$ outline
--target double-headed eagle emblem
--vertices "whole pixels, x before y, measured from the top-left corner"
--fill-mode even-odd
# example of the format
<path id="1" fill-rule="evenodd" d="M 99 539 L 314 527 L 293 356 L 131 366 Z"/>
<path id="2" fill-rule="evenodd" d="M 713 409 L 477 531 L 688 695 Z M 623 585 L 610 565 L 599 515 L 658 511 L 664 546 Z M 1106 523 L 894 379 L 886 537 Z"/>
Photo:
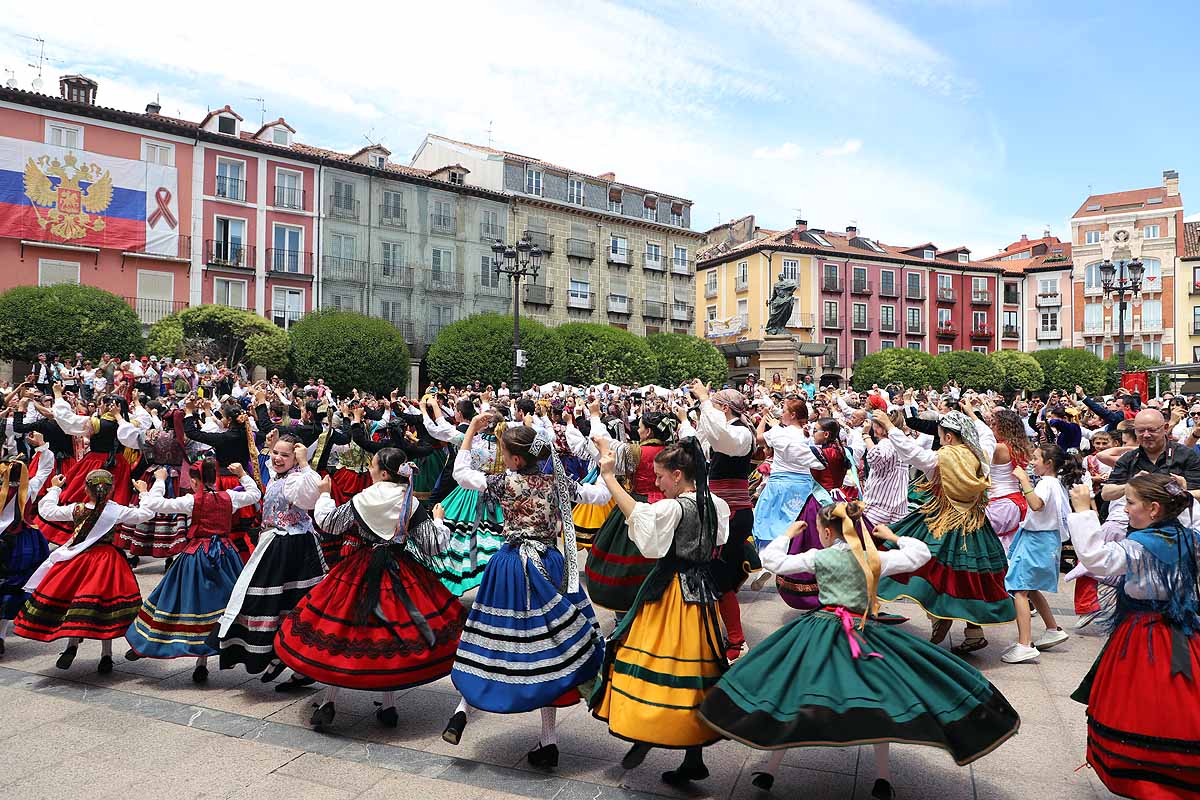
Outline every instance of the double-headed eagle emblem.
<path id="1" fill-rule="evenodd" d="M 35 160 L 29 157 L 24 172 L 24 192 L 34 206 L 40 227 L 65 240 L 84 238 L 89 232 L 104 230 L 105 222 L 102 217 L 88 215 L 101 213 L 110 205 L 113 195 L 112 175 L 95 163 L 78 163 L 75 154 L 67 153 L 61 160 L 44 155 Z M 39 207 L 48 209 L 44 215 Z"/>

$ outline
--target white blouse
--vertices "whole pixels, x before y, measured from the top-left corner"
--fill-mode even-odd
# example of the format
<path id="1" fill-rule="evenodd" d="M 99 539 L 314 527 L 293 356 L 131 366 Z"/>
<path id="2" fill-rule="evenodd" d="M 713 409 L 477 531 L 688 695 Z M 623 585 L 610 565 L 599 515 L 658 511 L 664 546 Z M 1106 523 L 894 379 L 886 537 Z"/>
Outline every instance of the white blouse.
<path id="1" fill-rule="evenodd" d="M 816 557 L 823 550 L 816 548 L 792 555 L 787 554 L 791 540 L 788 536 L 779 536 L 761 551 L 760 556 L 764 569 L 776 574 L 812 573 L 815 569 Z M 912 537 L 900 537 L 896 542 L 898 549 L 885 551 L 880 551 L 881 577 L 909 573 L 917 570 L 933 557 L 925 542 Z M 829 549 L 849 549 L 848 544 L 842 539 L 831 545 Z"/>
<path id="2" fill-rule="evenodd" d="M 664 499 L 651 504 L 638 501 L 627 521 L 630 539 L 646 558 L 662 558 L 670 552 L 676 528 L 682 516 L 682 505 L 675 499 Z M 711 495 L 717 514 L 716 546 L 720 546 L 728 540 L 730 511 L 727 503 L 715 495 Z M 695 499 L 695 492 L 689 492 L 679 496 Z"/>
<path id="3" fill-rule="evenodd" d="M 1080 562 L 1090 574 L 1098 578 L 1127 576 L 1123 589 L 1130 598 L 1142 600 L 1166 600 L 1166 589 L 1156 579 L 1153 570 L 1142 569 L 1143 562 L 1152 558 L 1141 544 L 1129 539 L 1106 543 L 1096 511 L 1083 512 L 1073 512 L 1068 515 L 1068 524 L 1073 545 Z"/>
<path id="4" fill-rule="evenodd" d="M 790 425 L 779 425 L 764 431 L 764 440 L 773 451 L 772 474 L 783 472 L 803 474 L 809 474 L 811 469 L 820 469 L 826 466 L 812 451 L 812 441 L 800 428 Z"/>
<path id="5" fill-rule="evenodd" d="M 166 514 L 185 514 L 190 517 L 193 512 L 195 497 L 192 493 L 174 498 L 165 498 L 165 481 L 156 481 L 147 494 L 141 497 L 141 505 L 157 513 Z M 222 490 L 230 497 L 234 511 L 252 505 L 261 500 L 261 492 L 251 476 L 247 474 L 239 478 L 243 491 Z"/>

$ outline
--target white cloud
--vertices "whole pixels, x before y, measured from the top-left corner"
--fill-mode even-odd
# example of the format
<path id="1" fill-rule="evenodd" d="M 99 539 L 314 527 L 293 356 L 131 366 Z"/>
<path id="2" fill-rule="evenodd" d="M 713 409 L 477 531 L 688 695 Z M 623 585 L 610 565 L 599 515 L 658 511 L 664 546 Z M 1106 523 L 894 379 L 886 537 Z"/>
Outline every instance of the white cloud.
<path id="1" fill-rule="evenodd" d="M 1193 214 L 1185 216 L 1184 221 L 1187 222 L 1200 222 L 1200 213 L 1193 213 Z"/>
<path id="2" fill-rule="evenodd" d="M 794 160 L 800 156 L 803 151 L 799 146 L 792 142 L 785 142 L 777 147 L 762 146 L 755 149 L 752 154 L 752 158 L 759 160 L 784 160 L 789 161 Z"/>
<path id="3" fill-rule="evenodd" d="M 862 148 L 863 142 L 858 139 L 851 138 L 845 140 L 842 144 L 823 149 L 818 153 L 823 157 L 836 157 L 857 154 Z"/>

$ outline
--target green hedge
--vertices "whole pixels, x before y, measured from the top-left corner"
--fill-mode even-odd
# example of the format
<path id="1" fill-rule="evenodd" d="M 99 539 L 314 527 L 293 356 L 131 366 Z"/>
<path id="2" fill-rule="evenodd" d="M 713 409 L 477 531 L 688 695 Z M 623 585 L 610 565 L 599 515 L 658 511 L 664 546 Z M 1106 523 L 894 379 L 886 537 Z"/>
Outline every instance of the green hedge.
<path id="1" fill-rule="evenodd" d="M 958 350 L 939 354 L 935 357 L 937 363 L 948 378 L 954 380 L 962 388 L 983 391 L 997 388 L 1001 383 L 1003 375 L 996 363 L 983 353 L 967 350 Z"/>
<path id="2" fill-rule="evenodd" d="M 644 385 L 659 380 L 659 364 L 654 352 L 644 338 L 611 326 L 589 323 L 568 323 L 553 330 L 564 348 L 565 366 L 563 377 L 557 379 L 571 385 L 584 386 L 607 382 L 622 385 Z"/>
<path id="3" fill-rule="evenodd" d="M 177 357 L 203 355 L 227 359 L 230 364 L 244 362 L 251 367 L 261 366 L 271 373 L 288 374 L 290 347 L 287 332 L 263 317 L 251 312 L 220 305 L 208 304 L 187 308 L 166 317 L 153 325 L 148 333 L 146 349 L 156 355 Z"/>
<path id="4" fill-rule="evenodd" d="M 1081 385 L 1088 394 L 1099 394 L 1105 391 L 1108 375 L 1104 362 L 1097 356 L 1085 350 L 1070 348 L 1056 348 L 1035 351 L 1031 354 L 1043 369 L 1046 389 L 1056 389 L 1069 392 L 1073 390 L 1075 385 Z"/>
<path id="5" fill-rule="evenodd" d="M 998 389 L 1003 392 L 1014 393 L 1025 391 L 1039 391 L 1045 387 L 1045 375 L 1041 366 L 1035 358 L 1029 354 L 1013 350 L 1001 350 L 991 353 L 989 357 L 999 370 L 1002 377 Z"/>
<path id="6" fill-rule="evenodd" d="M 660 333 L 648 337 L 647 341 L 658 362 L 658 384 L 667 388 L 698 377 L 717 388 L 728 380 L 727 360 L 722 353 L 708 341 L 688 334 Z"/>
<path id="7" fill-rule="evenodd" d="M 890 383 L 902 383 L 906 386 L 921 388 L 928 386 L 939 388 L 944 385 L 947 379 L 944 369 L 934 356 L 926 352 L 904 348 L 888 348 L 861 358 L 853 365 L 852 386 L 859 391 L 864 391 L 876 384 L 882 387 Z"/>
<path id="8" fill-rule="evenodd" d="M 1150 367 L 1161 365 L 1161 361 L 1138 350 L 1127 350 L 1125 356 L 1125 371 L 1130 372 L 1140 371 Z M 1106 371 L 1106 391 L 1111 394 L 1119 387 L 1121 374 L 1118 368 L 1118 358 L 1115 354 L 1104 360 Z"/>
<path id="9" fill-rule="evenodd" d="M 425 354 L 430 380 L 459 385 L 476 380 L 496 386 L 511 379 L 513 359 L 513 324 L 511 316 L 496 314 L 480 314 L 456 322 L 442 329 Z M 533 320 L 522 318 L 520 323 L 521 345 L 528 355 L 523 377 L 525 386 L 564 380 L 565 354 L 560 338 L 549 328 Z"/>
<path id="10" fill-rule="evenodd" d="M 410 367 L 409 352 L 401 332 L 387 321 L 348 311 L 328 309 L 310 313 L 290 327 L 291 359 L 292 369 L 298 381 L 309 376 L 321 377 L 338 394 L 344 396 L 357 389 L 385 395 L 393 389 L 405 390 Z"/>
<path id="11" fill-rule="evenodd" d="M 79 352 L 94 360 L 106 352 L 123 359 L 131 352 L 140 353 L 143 348 L 141 323 L 130 305 L 121 297 L 91 286 L 61 284 L 53 286 L 19 286 L 0 294 L 0 357 L 33 361 L 39 352 L 55 351 L 68 358 Z"/>

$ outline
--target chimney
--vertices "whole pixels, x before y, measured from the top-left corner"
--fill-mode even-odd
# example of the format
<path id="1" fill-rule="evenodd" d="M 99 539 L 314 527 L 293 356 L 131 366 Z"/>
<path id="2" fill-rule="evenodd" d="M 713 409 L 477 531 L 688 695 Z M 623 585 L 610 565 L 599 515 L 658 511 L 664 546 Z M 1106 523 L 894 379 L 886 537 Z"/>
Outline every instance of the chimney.
<path id="1" fill-rule="evenodd" d="M 145 112 L 148 115 L 158 115 L 161 111 L 161 105 L 156 98 L 156 100 L 146 105 Z"/>
<path id="2" fill-rule="evenodd" d="M 1165 170 L 1163 173 L 1163 186 L 1166 190 L 1166 196 L 1179 196 L 1179 178 L 1177 170 Z"/>
<path id="3" fill-rule="evenodd" d="M 1027 234 L 1022 233 L 1021 238 L 1021 242 L 1027 242 L 1028 240 Z"/>
<path id="4" fill-rule="evenodd" d="M 1050 238 L 1051 234 L 1051 230 L 1050 230 L 1049 226 L 1048 226 L 1044 228 L 1043 237 L 1044 238 Z"/>
<path id="5" fill-rule="evenodd" d="M 858 230 L 856 224 L 851 224 L 846 227 L 846 231 L 845 231 L 847 239 L 852 239 L 858 236 Z"/>
<path id="6" fill-rule="evenodd" d="M 795 227 L 798 231 L 802 232 L 807 229 L 807 224 L 806 220 L 799 218 L 795 219 Z"/>
<path id="7" fill-rule="evenodd" d="M 615 182 L 615 173 L 611 172 L 606 172 L 597 176 L 599 180 L 610 182 Z"/>
<path id="8" fill-rule="evenodd" d="M 95 105 L 96 95 L 98 86 L 97 82 L 81 75 L 65 75 L 60 77 L 60 96 L 70 101 L 91 105 Z"/>

